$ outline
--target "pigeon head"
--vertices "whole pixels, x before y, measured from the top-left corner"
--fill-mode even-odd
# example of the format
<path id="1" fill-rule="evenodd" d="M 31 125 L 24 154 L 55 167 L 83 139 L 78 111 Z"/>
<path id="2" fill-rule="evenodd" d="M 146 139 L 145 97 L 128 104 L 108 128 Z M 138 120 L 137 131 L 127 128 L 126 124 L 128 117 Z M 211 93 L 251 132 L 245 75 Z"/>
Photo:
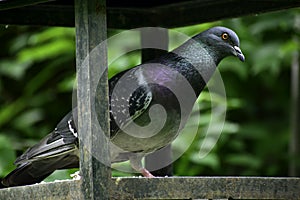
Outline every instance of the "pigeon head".
<path id="1" fill-rule="evenodd" d="M 200 42 L 205 45 L 206 49 L 209 53 L 213 53 L 217 63 L 218 63 L 224 58 L 231 55 L 238 57 L 241 61 L 245 62 L 245 57 L 242 52 L 239 46 L 240 45 L 239 40 L 239 39 L 236 33 L 230 29 L 223 27 L 214 27 L 212 28 L 207 30 L 194 37 L 194 39 Z"/>

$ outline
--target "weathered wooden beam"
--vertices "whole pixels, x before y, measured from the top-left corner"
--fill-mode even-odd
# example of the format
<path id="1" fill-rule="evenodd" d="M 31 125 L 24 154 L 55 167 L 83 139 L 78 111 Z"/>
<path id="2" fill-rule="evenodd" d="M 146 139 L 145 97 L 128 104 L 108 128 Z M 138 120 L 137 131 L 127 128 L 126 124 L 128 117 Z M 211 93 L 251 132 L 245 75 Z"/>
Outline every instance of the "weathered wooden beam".
<path id="1" fill-rule="evenodd" d="M 156 58 L 165 53 L 168 51 L 169 40 L 168 33 L 167 29 L 161 28 L 157 28 L 153 27 L 155 28 L 141 28 L 141 37 L 142 57 L 142 63 L 152 59 Z"/>
<path id="2" fill-rule="evenodd" d="M 300 157 L 300 128 L 299 124 L 300 114 L 299 110 L 300 108 L 300 102 L 299 98 L 300 94 L 300 84 L 299 77 L 300 79 L 299 60 L 299 54 L 298 50 L 296 50 L 293 55 L 293 57 L 291 67 L 291 106 L 290 110 L 291 122 L 291 130 L 289 148 L 290 146 L 290 155 L 291 157 L 289 165 L 289 175 L 292 176 L 299 176 L 300 174 Z"/>
<path id="3" fill-rule="evenodd" d="M 197 0 L 190 3 L 186 2 L 165 6 L 159 7 L 155 12 L 159 15 L 158 19 L 160 19 L 162 27 L 173 27 L 184 26 L 214 21 L 220 20 L 222 19 L 238 17 L 250 15 L 255 15 L 268 12 L 281 10 L 300 6 L 300 0 L 250 0 L 246 1 L 234 0 Z"/>
<path id="4" fill-rule="evenodd" d="M 76 51 L 77 73 L 77 88 L 78 126 L 80 153 L 80 173 L 83 178 L 82 185 L 82 192 L 85 199 L 109 199 L 109 194 L 108 183 L 111 177 L 110 165 L 109 136 L 109 123 L 108 118 L 109 114 L 108 103 L 108 87 L 107 64 L 107 54 L 106 37 L 107 33 L 106 22 L 106 4 L 105 0 L 75 0 L 76 27 Z"/>
<path id="5" fill-rule="evenodd" d="M 233 0 L 195 0 L 193 1 L 187 1 L 161 6 L 147 8 L 108 7 L 107 10 L 108 28 L 114 28 L 125 29 L 149 26 L 157 26 L 169 28 L 184 26 L 219 20 L 229 18 L 245 16 L 286 9 L 291 8 L 300 7 L 300 0 L 251 0 L 247 1 Z M 29 6 L 21 8 L 9 10 L 0 10 L 0 24 L 35 25 L 60 26 L 74 26 L 74 13 L 72 4 L 64 5 L 48 5 L 40 4 L 35 6 Z"/>
<path id="6" fill-rule="evenodd" d="M 175 177 L 171 178 L 112 178 L 110 182 L 110 198 L 113 199 L 197 199 L 283 199 L 299 199 L 300 195 L 300 178 L 292 178 L 252 177 Z M 82 199 L 80 187 L 82 181 L 64 181 L 62 182 L 57 182 L 27 186 L 9 188 L 0 190 L 0 199 L 13 200 L 21 198 L 25 200 L 43 199 L 47 200 L 60 199 Z"/>
<path id="7" fill-rule="evenodd" d="M 0 10 L 3 10 L 17 8 L 21 7 L 34 5 L 47 2 L 56 1 L 54 0 L 12 0 L 14 1 L 10 0 L 3 0 L 1 1 L 0 2 Z"/>
<path id="8" fill-rule="evenodd" d="M 49 183 L 44 183 L 32 185 L 16 187 L 1 189 L 0 190 L 0 199 L 3 200 L 20 200 L 18 199 L 27 200 L 43 200 L 41 199 L 48 200 L 82 200 L 83 198 L 81 191 L 80 185 L 81 181 L 66 180 L 66 181 L 55 182 Z"/>
<path id="9" fill-rule="evenodd" d="M 58 26 L 75 27 L 74 5 L 66 6 L 38 5 L 40 6 L 34 6 L 22 7 L 14 9 L 8 10 L 0 10 L 0 24 L 23 25 L 30 25 L 53 26 Z"/>
<path id="10" fill-rule="evenodd" d="M 130 199 L 230 199 L 228 198 L 237 199 L 299 199 L 300 195 L 300 178 L 278 178 L 256 177 L 178 177 L 176 178 L 155 178 L 151 179 L 143 178 L 115 178 L 111 188 L 114 199 L 123 199 L 121 198 Z"/>

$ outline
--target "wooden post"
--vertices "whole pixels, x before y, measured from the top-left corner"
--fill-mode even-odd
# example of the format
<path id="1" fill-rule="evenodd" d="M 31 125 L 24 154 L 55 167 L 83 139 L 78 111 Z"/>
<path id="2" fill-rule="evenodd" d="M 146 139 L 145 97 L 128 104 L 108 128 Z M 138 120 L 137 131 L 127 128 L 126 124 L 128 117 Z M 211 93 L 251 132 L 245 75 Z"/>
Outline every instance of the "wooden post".
<path id="1" fill-rule="evenodd" d="M 106 0 L 75 0 L 76 47 L 76 53 L 78 88 L 77 96 L 78 100 L 78 127 L 80 151 L 80 172 L 82 179 L 81 189 L 85 199 L 109 199 L 109 185 L 111 178 L 109 148 L 108 96 L 107 60 L 107 48 L 105 43 L 107 35 L 106 16 Z M 101 127 L 99 123 L 101 120 Z"/>
<path id="2" fill-rule="evenodd" d="M 299 158 L 300 152 L 300 139 L 299 118 L 299 95 L 300 91 L 299 82 L 299 54 L 297 49 L 293 54 L 293 58 L 291 66 L 291 125 L 290 146 L 290 151 L 291 159 L 289 165 L 289 175 L 292 176 L 299 176 L 300 174 L 299 170 L 300 170 Z"/>
<path id="3" fill-rule="evenodd" d="M 141 28 L 141 33 L 142 55 L 142 63 L 157 57 L 167 52 L 168 48 L 168 30 L 161 28 Z M 156 152 L 146 156 L 145 160 L 146 168 L 151 171 L 153 175 L 158 176 L 167 176 L 165 175 L 172 176 L 172 166 L 171 161 L 172 163 L 171 145 L 168 146 Z M 164 168 L 158 169 L 160 165 L 165 166 Z"/>

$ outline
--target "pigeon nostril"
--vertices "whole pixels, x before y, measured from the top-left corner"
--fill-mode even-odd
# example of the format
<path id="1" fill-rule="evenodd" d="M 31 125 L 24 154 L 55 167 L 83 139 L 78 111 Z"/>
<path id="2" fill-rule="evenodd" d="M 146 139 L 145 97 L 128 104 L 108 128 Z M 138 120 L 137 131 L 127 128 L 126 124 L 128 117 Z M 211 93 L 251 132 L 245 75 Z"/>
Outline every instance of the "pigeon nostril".
<path id="1" fill-rule="evenodd" d="M 238 46 L 234 46 L 234 50 L 235 49 L 237 53 L 241 54 L 242 52 L 240 48 Z"/>

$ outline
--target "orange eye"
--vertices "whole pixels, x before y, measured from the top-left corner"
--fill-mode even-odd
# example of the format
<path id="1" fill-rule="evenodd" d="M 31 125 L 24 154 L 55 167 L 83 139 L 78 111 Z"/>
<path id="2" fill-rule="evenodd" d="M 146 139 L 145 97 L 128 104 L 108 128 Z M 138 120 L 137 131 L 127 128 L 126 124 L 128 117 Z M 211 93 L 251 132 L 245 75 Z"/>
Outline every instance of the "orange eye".
<path id="1" fill-rule="evenodd" d="M 221 36 L 223 40 L 227 40 L 229 37 L 228 33 L 223 33 Z"/>

